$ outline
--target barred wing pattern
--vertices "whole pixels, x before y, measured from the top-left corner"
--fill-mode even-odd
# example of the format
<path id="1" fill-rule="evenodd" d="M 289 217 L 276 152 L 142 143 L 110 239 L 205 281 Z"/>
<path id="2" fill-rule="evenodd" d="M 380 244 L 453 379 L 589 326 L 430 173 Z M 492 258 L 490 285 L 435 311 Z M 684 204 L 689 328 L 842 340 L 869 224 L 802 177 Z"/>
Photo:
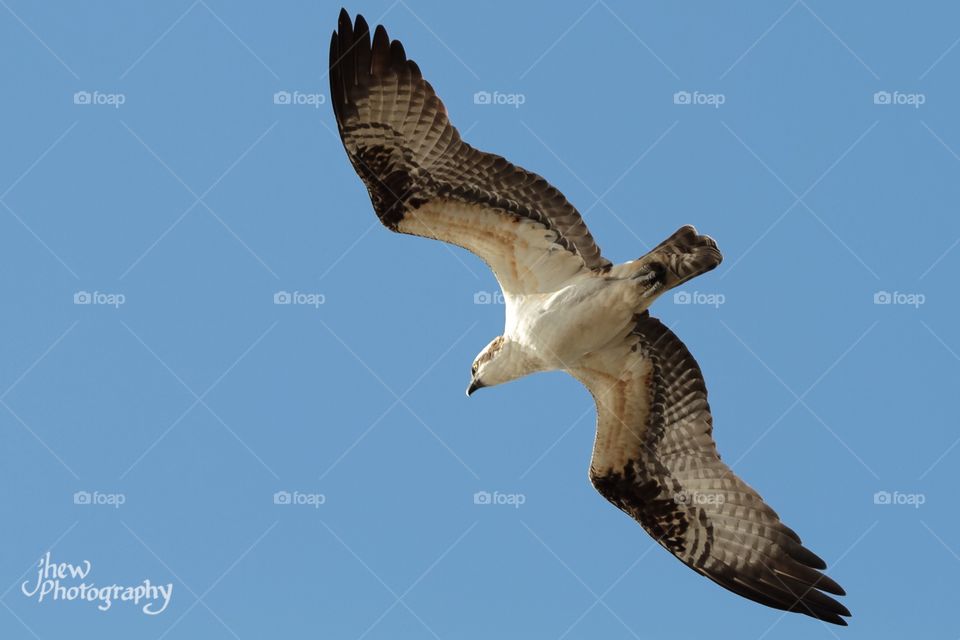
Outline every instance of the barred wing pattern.
<path id="1" fill-rule="evenodd" d="M 400 41 L 390 41 L 385 29 L 378 25 L 371 39 L 366 21 L 358 15 L 354 24 L 343 10 L 330 47 L 331 98 L 341 139 L 354 167 L 367 187 L 373 206 L 382 223 L 391 230 L 445 241 L 473 251 L 491 267 L 506 293 L 529 293 L 548 291 L 583 269 L 604 270 L 609 267 L 577 210 L 547 180 L 512 164 L 500 156 L 482 152 L 464 142 L 448 119 L 444 106 L 413 60 L 408 60 Z"/>
<path id="2" fill-rule="evenodd" d="M 597 433 L 590 473 L 592 483 L 605 498 L 636 520 L 660 544 L 694 570 L 735 593 L 774 608 L 798 612 L 843 626 L 850 611 L 823 592 L 845 596 L 842 587 L 819 571 L 827 567 L 821 559 L 803 546 L 798 535 L 784 524 L 760 496 L 721 461 L 712 436 L 712 420 L 701 370 L 685 346 L 663 323 L 645 313 L 640 315 L 632 332 L 620 344 L 588 356 L 583 366 L 571 372 L 593 393 L 598 409 Z"/>

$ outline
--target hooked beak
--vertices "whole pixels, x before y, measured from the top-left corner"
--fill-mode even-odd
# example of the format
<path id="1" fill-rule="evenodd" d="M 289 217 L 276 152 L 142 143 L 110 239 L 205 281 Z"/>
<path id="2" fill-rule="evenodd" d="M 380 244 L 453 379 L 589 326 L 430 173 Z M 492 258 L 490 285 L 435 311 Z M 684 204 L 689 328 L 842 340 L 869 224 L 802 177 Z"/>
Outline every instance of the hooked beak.
<path id="1" fill-rule="evenodd" d="M 466 394 L 469 398 L 476 390 L 485 386 L 476 379 L 472 379 L 466 391 Z"/>

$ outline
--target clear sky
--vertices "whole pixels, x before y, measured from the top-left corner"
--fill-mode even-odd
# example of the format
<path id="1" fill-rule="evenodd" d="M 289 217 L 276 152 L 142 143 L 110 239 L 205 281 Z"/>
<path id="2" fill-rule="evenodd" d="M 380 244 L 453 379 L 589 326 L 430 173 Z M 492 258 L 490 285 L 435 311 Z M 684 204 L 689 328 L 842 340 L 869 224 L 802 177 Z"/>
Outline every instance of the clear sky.
<path id="1" fill-rule="evenodd" d="M 590 394 L 562 373 L 545 374 L 464 397 L 472 358 L 503 327 L 495 280 L 479 260 L 460 250 L 384 231 L 340 145 L 327 96 L 326 55 L 340 5 L 327 2 L 236 3 L 208 0 L 145 3 L 1 1 L 0 126 L 0 491 L 5 517 L 0 532 L 0 638 L 199 638 L 702 638 L 956 638 L 960 531 L 956 505 L 960 329 L 955 285 L 960 259 L 959 9 L 943 3 L 785 1 L 742 3 L 365 1 L 347 8 L 388 26 L 438 91 L 465 139 L 546 176 L 579 208 L 609 259 L 634 259 L 686 222 L 715 237 L 726 257 L 721 268 L 660 299 L 652 311 L 673 326 L 705 370 L 720 453 L 828 563 L 854 616 L 845 630 L 741 600 L 685 568 L 594 491 L 586 479 L 595 418 Z M 45 553 L 76 568 L 50 594 L 36 573 Z M 479 491 L 502 504 L 474 504 Z M 98 587 L 83 601 L 80 582 Z"/>

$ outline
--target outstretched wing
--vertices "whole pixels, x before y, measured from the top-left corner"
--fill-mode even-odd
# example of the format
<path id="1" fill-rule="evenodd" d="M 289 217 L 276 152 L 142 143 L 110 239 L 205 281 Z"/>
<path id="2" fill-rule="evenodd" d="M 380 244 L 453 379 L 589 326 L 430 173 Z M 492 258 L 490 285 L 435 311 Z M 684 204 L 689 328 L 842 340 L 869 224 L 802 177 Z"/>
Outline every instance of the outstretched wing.
<path id="1" fill-rule="evenodd" d="M 400 41 L 391 42 L 384 28 L 378 25 L 372 39 L 366 22 L 359 14 L 354 25 L 344 10 L 331 40 L 330 59 L 331 97 L 341 138 L 354 167 L 367 187 L 376 213 L 384 225 L 394 231 L 442 240 L 463 247 L 478 255 L 493 269 L 504 291 L 514 293 L 548 291 L 583 269 L 605 269 L 611 264 L 603 257 L 577 210 L 550 183 L 496 155 L 480 152 L 464 142 L 449 121 L 444 106 L 413 61 L 407 59 Z"/>
<path id="2" fill-rule="evenodd" d="M 658 320 L 645 313 L 639 316 L 632 332 L 620 344 L 589 356 L 582 367 L 571 372 L 589 388 L 598 406 L 597 434 L 590 472 L 591 482 L 605 498 L 638 521 L 655 540 L 694 570 L 741 596 L 780 609 L 799 612 L 836 624 L 847 624 L 841 616 L 851 615 L 844 606 L 823 592 L 844 596 L 843 588 L 821 572 L 826 563 L 802 545 L 799 535 L 787 527 L 755 491 L 735 475 L 721 460 L 712 437 L 712 422 L 704 381 L 697 363 L 680 340 Z"/>

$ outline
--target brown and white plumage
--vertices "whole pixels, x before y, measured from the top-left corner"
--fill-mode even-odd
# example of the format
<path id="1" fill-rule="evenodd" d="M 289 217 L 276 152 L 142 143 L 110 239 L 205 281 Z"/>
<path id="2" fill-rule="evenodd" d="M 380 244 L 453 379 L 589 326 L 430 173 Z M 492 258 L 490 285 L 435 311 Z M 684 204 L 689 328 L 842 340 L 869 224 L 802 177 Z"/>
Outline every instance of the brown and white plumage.
<path id="1" fill-rule="evenodd" d="M 848 610 L 823 592 L 843 596 L 841 587 L 820 572 L 825 565 L 750 487 L 721 462 L 712 437 L 712 422 L 701 371 L 681 341 L 646 310 L 665 291 L 716 267 L 722 259 L 715 242 L 687 225 L 640 259 L 614 266 L 603 257 L 577 210 L 543 178 L 465 143 L 449 121 L 444 106 L 398 41 L 391 41 L 382 25 L 372 35 L 361 15 L 353 23 L 343 10 L 330 45 L 331 99 L 342 141 L 383 225 L 394 231 L 442 240 L 472 250 L 492 268 L 505 294 L 507 320 L 504 335 L 494 339 L 476 359 L 468 395 L 478 388 L 503 383 L 537 371 L 556 369 L 568 371 L 588 388 L 598 404 L 597 436 L 589 476 L 603 496 L 639 522 L 659 543 L 693 569 L 735 593 L 772 607 L 803 613 L 841 625 Z"/>
<path id="2" fill-rule="evenodd" d="M 665 325 L 645 312 L 639 316 L 633 329 L 620 344 L 587 356 L 572 372 L 593 393 L 598 409 L 597 437 L 590 469 L 591 482 L 604 497 L 637 520 L 656 541 L 694 570 L 738 594 L 771 607 L 800 612 L 834 623 L 846 624 L 840 616 L 850 616 L 845 607 L 822 592 L 845 595 L 841 586 L 820 572 L 826 563 L 803 546 L 800 539 L 757 494 L 722 462 L 712 436 L 712 422 L 705 385 L 699 366 L 681 341 Z"/>
<path id="3" fill-rule="evenodd" d="M 462 246 L 481 257 L 492 269 L 505 291 L 520 293 L 544 291 L 584 269 L 596 269 L 608 266 L 577 210 L 545 179 L 514 165 L 498 155 L 482 152 L 465 143 L 448 119 L 445 107 L 397 39 L 391 42 L 384 27 L 378 25 L 372 38 L 364 18 L 358 15 L 354 25 L 344 10 L 331 40 L 330 59 L 331 96 L 341 138 L 354 167 L 366 185 L 378 216 L 390 230 L 438 239 Z"/>

